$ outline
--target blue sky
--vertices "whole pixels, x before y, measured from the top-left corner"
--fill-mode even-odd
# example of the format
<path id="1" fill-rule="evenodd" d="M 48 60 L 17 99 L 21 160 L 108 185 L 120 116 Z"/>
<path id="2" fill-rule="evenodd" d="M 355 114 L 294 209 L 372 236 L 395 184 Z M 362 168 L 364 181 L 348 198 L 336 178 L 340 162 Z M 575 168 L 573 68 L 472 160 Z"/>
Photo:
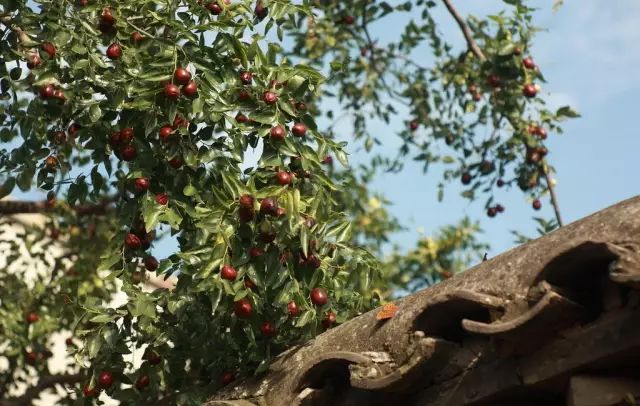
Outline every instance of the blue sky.
<path id="1" fill-rule="evenodd" d="M 640 3 L 636 0 L 615 0 L 568 1 L 557 12 L 553 12 L 550 0 L 538 0 L 529 2 L 540 9 L 535 19 L 537 25 L 546 29 L 536 37 L 532 54 L 548 81 L 542 92 L 553 107 L 571 104 L 583 117 L 567 122 L 564 135 L 551 134 L 547 144 L 551 152 L 549 159 L 557 170 L 557 191 L 564 219 L 568 223 L 624 199 L 640 193 L 640 182 L 633 176 L 640 172 L 640 136 L 635 115 L 640 113 L 638 71 L 640 62 Z M 408 160 L 403 173 L 382 175 L 373 182 L 374 189 L 383 193 L 393 202 L 392 211 L 409 230 L 394 236 L 393 242 L 406 249 L 411 248 L 420 236 L 419 229 L 430 235 L 440 226 L 453 223 L 465 216 L 480 220 L 485 233 L 482 238 L 491 245 L 490 257 L 513 247 L 514 243 L 510 230 L 516 229 L 529 235 L 535 234 L 530 203 L 519 190 L 501 190 L 497 200 L 507 208 L 505 213 L 493 219 L 486 218 L 481 200 L 471 203 L 459 196 L 459 184 L 451 184 L 446 190 L 444 202 L 436 201 L 436 187 L 441 177 L 436 167 L 425 176 L 420 165 Z M 480 17 L 503 9 L 505 4 L 498 0 L 460 1 L 454 2 L 463 15 L 473 14 Z M 394 37 L 404 25 L 407 14 L 384 20 L 386 24 L 371 26 L 373 36 L 384 42 Z M 443 33 L 454 45 L 464 46 L 461 34 L 443 7 L 435 12 Z M 399 141 L 394 134 L 407 117 L 400 115 L 388 128 L 376 127 L 389 134 L 380 134 L 386 141 L 381 152 L 395 152 Z M 174 250 L 174 244 L 169 241 L 156 245 L 154 251 L 161 259 Z M 429 65 L 429 52 L 426 48 L 414 56 L 418 63 Z M 548 219 L 552 216 L 551 208 L 545 197 L 543 213 Z M 344 122 L 342 127 L 348 134 L 349 122 Z M 33 191 L 25 197 L 35 198 Z"/>
<path id="2" fill-rule="evenodd" d="M 536 37 L 531 54 L 547 79 L 541 92 L 553 108 L 569 104 L 579 111 L 582 117 L 564 124 L 565 134 L 551 134 L 547 144 L 550 151 L 549 160 L 557 170 L 557 192 L 565 224 L 574 221 L 598 210 L 640 193 L 640 183 L 635 177 L 640 168 L 640 136 L 635 115 L 640 113 L 638 71 L 640 60 L 640 5 L 637 0 L 595 1 L 567 1 L 556 13 L 551 9 L 552 1 L 530 1 L 538 10 L 535 20 L 536 25 L 546 29 Z M 423 175 L 421 164 L 408 161 L 402 173 L 381 175 L 373 184 L 374 189 L 383 193 L 393 202 L 392 211 L 409 229 L 395 236 L 394 242 L 405 248 L 411 248 L 420 235 L 420 229 L 429 235 L 440 226 L 455 222 L 465 215 L 480 220 L 484 233 L 482 238 L 491 245 L 490 256 L 494 256 L 514 246 L 514 239 L 510 231 L 515 229 L 531 236 L 536 235 L 532 216 L 540 214 L 532 210 L 529 202 L 519 190 L 501 190 L 497 197 L 507 212 L 492 219 L 485 216 L 482 199 L 471 203 L 459 195 L 460 186 L 452 183 L 446 190 L 444 202 L 436 203 L 436 187 L 441 177 L 437 169 Z M 456 6 L 463 15 L 482 16 L 504 8 L 504 2 L 495 1 L 456 1 Z M 464 46 L 462 35 L 442 7 L 436 14 L 444 35 L 456 45 Z M 383 26 L 373 26 L 373 35 L 383 41 L 397 33 L 393 29 L 404 25 L 399 15 L 396 21 L 387 21 Z M 381 151 L 393 152 L 398 144 L 392 135 L 406 117 L 398 117 L 391 130 L 384 128 L 380 130 L 390 132 Z M 548 219 L 553 215 L 548 199 L 544 197 L 542 214 Z M 428 63 L 428 49 L 414 55 L 417 63 Z M 342 126 L 347 132 L 349 123 Z"/>

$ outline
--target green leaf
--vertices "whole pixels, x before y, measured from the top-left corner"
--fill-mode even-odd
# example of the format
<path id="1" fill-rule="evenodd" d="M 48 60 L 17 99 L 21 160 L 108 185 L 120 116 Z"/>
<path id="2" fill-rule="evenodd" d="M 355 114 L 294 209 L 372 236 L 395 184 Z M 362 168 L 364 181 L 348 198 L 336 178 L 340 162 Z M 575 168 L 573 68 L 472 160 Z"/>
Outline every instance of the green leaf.
<path id="1" fill-rule="evenodd" d="M 12 191 L 15 186 L 16 182 L 16 181 L 15 177 L 9 177 L 0 187 L 0 199 L 1 199 L 9 195 Z"/>

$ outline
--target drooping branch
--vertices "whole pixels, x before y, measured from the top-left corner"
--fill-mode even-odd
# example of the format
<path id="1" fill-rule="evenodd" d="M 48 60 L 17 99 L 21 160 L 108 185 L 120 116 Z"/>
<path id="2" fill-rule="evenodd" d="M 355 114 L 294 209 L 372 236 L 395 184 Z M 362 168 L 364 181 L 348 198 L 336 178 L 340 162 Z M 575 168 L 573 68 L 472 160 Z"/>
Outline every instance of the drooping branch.
<path id="1" fill-rule="evenodd" d="M 49 211 L 46 201 L 26 201 L 0 200 L 0 215 L 26 214 L 39 213 L 43 213 Z M 111 209 L 110 200 L 95 204 L 84 204 L 71 207 L 79 216 L 95 214 L 99 215 L 104 214 Z"/>
<path id="2" fill-rule="evenodd" d="M 468 25 L 451 2 L 450 0 L 443 0 L 444 3 L 449 12 L 453 17 L 456 21 L 462 32 L 467 43 L 468 49 L 477 57 L 482 61 L 486 60 L 486 58 L 476 42 L 473 37 L 471 30 Z"/>
<path id="3" fill-rule="evenodd" d="M 16 398 L 0 399 L 0 406 L 26 406 L 31 405 L 33 400 L 39 397 L 40 393 L 45 390 L 53 387 L 57 385 L 73 385 L 82 381 L 83 377 L 81 374 L 60 374 L 58 375 L 46 375 L 40 377 L 37 384 L 27 389 L 24 394 Z"/>
<path id="4" fill-rule="evenodd" d="M 542 174 L 545 178 L 548 190 L 550 195 L 551 203 L 555 213 L 557 223 L 559 227 L 563 227 L 563 222 L 561 216 L 559 204 L 555 191 L 555 189 L 551 178 L 548 172 L 547 167 L 545 163 L 542 163 L 540 171 L 541 169 Z"/>

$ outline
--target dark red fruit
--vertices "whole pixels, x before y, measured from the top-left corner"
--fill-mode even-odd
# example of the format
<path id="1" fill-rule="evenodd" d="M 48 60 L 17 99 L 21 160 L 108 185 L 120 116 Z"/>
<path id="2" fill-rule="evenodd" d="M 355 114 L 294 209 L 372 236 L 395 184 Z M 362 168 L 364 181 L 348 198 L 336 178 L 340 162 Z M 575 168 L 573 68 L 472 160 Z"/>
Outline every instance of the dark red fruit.
<path id="1" fill-rule="evenodd" d="M 278 99 L 276 93 L 269 91 L 265 91 L 263 94 L 262 98 L 265 103 L 269 105 L 272 105 L 276 103 Z"/>
<path id="2" fill-rule="evenodd" d="M 152 365 L 156 365 L 160 364 L 161 360 L 161 358 L 156 352 L 152 351 L 148 353 L 147 358 L 148 362 Z"/>
<path id="3" fill-rule="evenodd" d="M 98 384 L 101 388 L 106 389 L 110 388 L 112 386 L 113 382 L 113 376 L 111 372 L 107 371 L 103 371 L 99 374 L 98 379 Z"/>
<path id="4" fill-rule="evenodd" d="M 537 92 L 537 91 L 536 87 L 532 84 L 527 84 L 523 86 L 523 95 L 528 98 L 532 98 L 536 96 Z"/>
<path id="5" fill-rule="evenodd" d="M 250 85 L 252 82 L 252 73 L 248 71 L 244 71 L 240 73 L 240 79 L 242 83 L 246 85 Z"/>
<path id="6" fill-rule="evenodd" d="M 274 215 L 276 214 L 277 206 L 276 201 L 272 198 L 266 198 L 261 201 L 260 206 L 260 213 L 266 215 Z"/>
<path id="7" fill-rule="evenodd" d="M 251 247 L 249 251 L 249 256 L 252 258 L 256 258 L 261 256 L 264 254 L 264 250 L 262 248 L 258 247 Z"/>
<path id="8" fill-rule="evenodd" d="M 33 365 L 37 362 L 38 358 L 38 354 L 34 351 L 29 351 L 25 353 L 25 362 L 31 365 Z"/>
<path id="9" fill-rule="evenodd" d="M 238 99 L 241 101 L 249 101 L 251 98 L 251 94 L 247 91 L 243 89 L 238 93 Z"/>
<path id="10" fill-rule="evenodd" d="M 130 39 L 133 44 L 137 44 L 143 41 L 145 38 L 142 34 L 137 31 L 135 31 L 131 34 Z"/>
<path id="11" fill-rule="evenodd" d="M 150 182 L 148 178 L 144 177 L 140 177 L 135 179 L 134 184 L 135 189 L 139 192 L 143 192 L 149 189 L 150 185 Z"/>
<path id="12" fill-rule="evenodd" d="M 277 126 L 271 128 L 270 132 L 271 138 L 272 139 L 278 141 L 283 140 L 285 137 L 285 130 L 281 125 L 277 125 Z"/>
<path id="13" fill-rule="evenodd" d="M 191 74 L 187 69 L 180 67 L 179 67 L 175 70 L 174 74 L 174 78 L 175 82 L 181 85 L 186 85 L 191 79 Z"/>
<path id="14" fill-rule="evenodd" d="M 52 135 L 53 142 L 58 145 L 63 144 L 66 140 L 66 134 L 62 131 L 55 131 Z"/>
<path id="15" fill-rule="evenodd" d="M 525 57 L 522 62 L 524 67 L 527 69 L 534 69 L 536 66 L 532 58 L 530 57 Z"/>
<path id="16" fill-rule="evenodd" d="M 300 310 L 295 301 L 291 301 L 287 304 L 287 308 L 289 315 L 294 316 L 295 316 L 299 315 L 300 311 Z"/>
<path id="17" fill-rule="evenodd" d="M 106 53 L 107 57 L 113 60 L 119 59 L 122 55 L 122 49 L 120 45 L 116 43 L 112 43 L 107 49 Z"/>
<path id="18" fill-rule="evenodd" d="M 254 201 L 253 197 L 247 194 L 243 194 L 239 199 L 239 205 L 244 208 L 251 209 L 253 209 Z"/>
<path id="19" fill-rule="evenodd" d="M 467 185 L 471 183 L 472 177 L 470 173 L 466 172 L 464 172 L 461 177 L 461 180 L 462 184 Z"/>
<path id="20" fill-rule="evenodd" d="M 65 343 L 67 346 L 71 346 L 74 345 L 73 338 L 71 337 L 67 337 L 69 338 L 65 339 Z"/>
<path id="21" fill-rule="evenodd" d="M 32 311 L 33 312 L 29 312 L 26 316 L 26 322 L 30 324 L 37 322 L 39 319 L 39 317 L 37 313 Z"/>
<path id="22" fill-rule="evenodd" d="M 264 6 L 261 0 L 258 0 L 255 7 L 254 12 L 257 18 L 260 20 L 264 19 L 268 14 L 268 8 L 264 7 Z"/>
<path id="23" fill-rule="evenodd" d="M 190 98 L 196 96 L 198 92 L 198 88 L 196 83 L 193 81 L 191 81 L 182 87 L 182 92 L 185 96 Z"/>
<path id="24" fill-rule="evenodd" d="M 168 202 L 168 195 L 165 193 L 160 193 L 155 196 L 155 200 L 158 204 L 162 205 L 166 205 Z"/>
<path id="25" fill-rule="evenodd" d="M 30 69 L 34 69 L 38 67 L 42 64 L 42 60 L 40 56 L 36 53 L 35 53 L 28 55 L 27 67 Z"/>
<path id="26" fill-rule="evenodd" d="M 273 337 L 277 334 L 277 330 L 275 325 L 274 323 L 269 321 L 265 321 L 265 322 L 261 324 L 260 329 L 262 335 L 268 338 Z"/>
<path id="27" fill-rule="evenodd" d="M 293 135 L 297 137 L 304 137 L 307 131 L 307 127 L 305 124 L 301 123 L 295 123 L 292 128 L 291 130 Z"/>
<path id="28" fill-rule="evenodd" d="M 320 267 L 321 263 L 320 259 L 315 255 L 309 255 L 306 260 L 306 266 L 314 270 Z"/>
<path id="29" fill-rule="evenodd" d="M 40 97 L 44 99 L 49 99 L 53 97 L 54 97 L 54 93 L 55 89 L 53 85 L 51 84 L 46 84 L 40 88 Z"/>
<path id="30" fill-rule="evenodd" d="M 491 218 L 495 217 L 497 213 L 496 209 L 493 207 L 491 207 L 487 209 L 487 216 Z"/>
<path id="31" fill-rule="evenodd" d="M 253 209 L 249 208 L 241 207 L 239 210 L 239 217 L 241 221 L 245 223 L 250 221 L 253 219 L 254 215 Z"/>
<path id="32" fill-rule="evenodd" d="M 125 247 L 131 250 L 136 250 L 142 247 L 142 243 L 140 239 L 136 234 L 132 233 L 128 233 L 125 238 Z"/>
<path id="33" fill-rule="evenodd" d="M 237 113 L 237 114 L 235 118 L 238 123 L 246 123 L 249 121 L 248 117 L 241 113 Z"/>
<path id="34" fill-rule="evenodd" d="M 142 390 L 147 387 L 150 383 L 150 379 L 148 375 L 140 375 L 137 380 L 136 383 L 136 387 L 138 390 Z"/>
<path id="35" fill-rule="evenodd" d="M 103 24 L 111 26 L 115 24 L 116 20 L 112 13 L 111 9 L 107 8 L 105 8 L 101 16 L 100 21 Z"/>
<path id="36" fill-rule="evenodd" d="M 496 211 L 499 213 L 500 213 L 504 212 L 505 208 L 501 204 L 497 204 L 495 207 Z"/>
<path id="37" fill-rule="evenodd" d="M 123 144 L 127 144 L 131 142 L 134 136 L 134 129 L 130 127 L 129 127 L 122 129 L 120 132 L 120 142 Z"/>
<path id="38" fill-rule="evenodd" d="M 411 131 L 416 131 L 419 125 L 419 123 L 418 122 L 414 120 L 409 123 L 409 127 Z"/>
<path id="39" fill-rule="evenodd" d="M 230 265 L 223 265 L 220 272 L 221 278 L 226 280 L 233 281 L 235 280 L 237 276 L 237 272 L 235 268 Z"/>
<path id="40" fill-rule="evenodd" d="M 54 92 L 53 97 L 62 101 L 66 101 L 66 97 L 61 89 L 55 89 Z"/>
<path id="41" fill-rule="evenodd" d="M 326 329 L 328 329 L 332 327 L 336 320 L 336 315 L 334 312 L 328 311 L 330 312 L 327 312 L 323 320 L 322 321 L 322 326 Z"/>
<path id="42" fill-rule="evenodd" d="M 306 110 L 306 104 L 302 102 L 297 102 L 295 105 L 295 107 L 297 110 L 304 111 Z"/>
<path id="43" fill-rule="evenodd" d="M 282 171 L 280 171 L 276 173 L 276 180 L 279 184 L 283 186 L 291 184 L 293 179 L 292 175 L 288 172 Z"/>
<path id="44" fill-rule="evenodd" d="M 153 256 L 149 256 L 144 259 L 144 261 L 145 269 L 151 272 L 153 272 L 158 268 L 159 264 L 158 260 Z"/>
<path id="45" fill-rule="evenodd" d="M 172 168 L 176 169 L 180 168 L 183 164 L 183 162 L 180 158 L 176 157 L 169 159 L 169 164 Z"/>
<path id="46" fill-rule="evenodd" d="M 351 25 L 355 22 L 355 20 L 354 16 L 350 15 L 348 15 L 343 18 L 343 20 L 344 24 Z"/>
<path id="47" fill-rule="evenodd" d="M 313 288 L 310 294 L 310 298 L 313 304 L 317 306 L 322 306 L 326 304 L 328 300 L 328 298 L 325 290 L 320 288 Z"/>
<path id="48" fill-rule="evenodd" d="M 322 161 L 323 164 L 329 165 L 333 164 L 333 160 L 332 156 L 328 155 L 327 156 L 326 155 Z"/>
<path id="49" fill-rule="evenodd" d="M 179 98 L 180 94 L 180 90 L 178 86 L 174 84 L 170 83 L 166 83 L 164 87 L 164 93 L 167 98 L 171 100 L 176 100 Z"/>
<path id="50" fill-rule="evenodd" d="M 253 311 L 251 302 L 248 299 L 244 298 L 234 303 L 234 312 L 237 317 L 241 318 L 245 318 L 249 317 L 252 313 L 252 311 Z"/>
<path id="51" fill-rule="evenodd" d="M 277 217 L 281 217 L 285 215 L 286 214 L 286 210 L 283 208 L 282 207 L 278 207 L 276 210 L 275 215 Z"/>
<path id="52" fill-rule="evenodd" d="M 276 234 L 274 233 L 266 232 L 262 232 L 259 237 L 262 242 L 266 244 L 273 242 L 276 238 Z"/>
<path id="53" fill-rule="evenodd" d="M 46 53 L 52 58 L 55 57 L 56 53 L 56 49 L 54 45 L 50 42 L 46 41 L 41 44 L 41 49 Z"/>
<path id="54" fill-rule="evenodd" d="M 114 147 L 118 146 L 121 142 L 121 137 L 120 132 L 113 132 L 109 135 L 109 139 L 108 141 L 111 146 Z"/>
<path id="55" fill-rule="evenodd" d="M 235 376 L 233 372 L 225 371 L 220 377 L 219 381 L 221 386 L 225 386 L 229 384 L 235 380 Z"/>
<path id="56" fill-rule="evenodd" d="M 547 137 L 547 132 L 544 128 L 540 127 L 537 127 L 536 130 L 536 135 L 541 139 L 545 140 Z"/>
<path id="57" fill-rule="evenodd" d="M 181 127 L 186 128 L 189 126 L 189 122 L 181 116 L 180 115 L 176 115 L 172 124 L 172 127 L 174 130 L 179 128 Z"/>
<path id="58" fill-rule="evenodd" d="M 494 74 L 490 74 L 487 78 L 487 82 L 489 86 L 495 88 L 500 87 L 501 83 L 501 79 L 498 75 Z"/>
<path id="59" fill-rule="evenodd" d="M 214 1 L 207 4 L 206 7 L 211 13 L 215 15 L 219 15 L 222 11 L 222 7 L 216 2 Z"/>
<path id="60" fill-rule="evenodd" d="M 135 146 L 133 145 L 126 145 L 120 150 L 123 161 L 131 161 L 135 159 L 137 155 L 137 150 Z"/>
<path id="61" fill-rule="evenodd" d="M 542 206 L 542 204 L 540 200 L 539 199 L 535 199 L 532 203 L 532 206 L 534 210 L 540 210 Z"/>
<path id="62" fill-rule="evenodd" d="M 504 180 L 500 179 L 498 179 L 496 183 L 497 186 L 499 187 L 503 187 L 505 183 Z"/>
<path id="63" fill-rule="evenodd" d="M 168 141 L 170 137 L 174 130 L 171 126 L 166 125 L 166 126 L 161 127 L 159 131 L 159 138 L 164 141 Z"/>
<path id="64" fill-rule="evenodd" d="M 86 398 L 94 398 L 98 396 L 98 391 L 94 388 L 92 388 L 87 385 L 83 388 L 83 396 Z"/>
<path id="65" fill-rule="evenodd" d="M 77 133 L 81 128 L 81 126 L 80 125 L 76 123 L 72 123 L 68 128 L 67 132 L 68 132 L 69 137 L 75 137 Z"/>

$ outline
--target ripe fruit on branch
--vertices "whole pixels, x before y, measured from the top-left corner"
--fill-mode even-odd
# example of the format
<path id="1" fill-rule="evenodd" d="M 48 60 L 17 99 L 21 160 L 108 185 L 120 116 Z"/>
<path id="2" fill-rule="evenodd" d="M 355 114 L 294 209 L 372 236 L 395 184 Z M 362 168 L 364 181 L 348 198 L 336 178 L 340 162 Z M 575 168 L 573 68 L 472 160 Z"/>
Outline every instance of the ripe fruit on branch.
<path id="1" fill-rule="evenodd" d="M 252 220 L 254 216 L 254 213 L 252 208 L 240 207 L 239 211 L 239 215 L 240 221 L 244 223 L 248 222 Z"/>
<path id="2" fill-rule="evenodd" d="M 143 192 L 149 189 L 150 185 L 150 182 L 148 178 L 144 177 L 140 177 L 135 179 L 134 184 L 135 189 L 139 192 Z"/>
<path id="3" fill-rule="evenodd" d="M 489 207 L 487 210 L 487 216 L 491 218 L 495 217 L 497 213 L 497 210 L 493 207 Z"/>
<path id="4" fill-rule="evenodd" d="M 174 157 L 169 160 L 169 164 L 172 168 L 176 169 L 180 168 L 183 164 L 183 161 L 178 157 Z"/>
<path id="5" fill-rule="evenodd" d="M 54 97 L 54 93 L 55 89 L 53 85 L 51 84 L 46 84 L 40 88 L 40 97 L 44 99 L 49 99 L 53 97 Z"/>
<path id="6" fill-rule="evenodd" d="M 241 318 L 245 318 L 249 317 L 252 313 L 252 311 L 253 311 L 251 302 L 248 299 L 244 298 L 240 300 L 235 302 L 234 307 L 234 312 L 237 317 Z"/>
<path id="7" fill-rule="evenodd" d="M 226 371 L 221 376 L 219 380 L 221 386 L 225 386 L 229 384 L 235 380 L 235 376 L 232 372 Z"/>
<path id="8" fill-rule="evenodd" d="M 164 87 L 164 93 L 167 98 L 171 100 L 176 100 L 179 98 L 180 94 L 180 90 L 178 86 L 174 84 L 170 83 L 166 83 Z"/>
<path id="9" fill-rule="evenodd" d="M 542 206 L 542 204 L 540 200 L 539 199 L 535 199 L 532 203 L 532 206 L 534 210 L 540 210 Z"/>
<path id="10" fill-rule="evenodd" d="M 288 172 L 282 171 L 280 171 L 276 173 L 276 180 L 280 185 L 284 186 L 288 185 L 292 183 L 292 175 Z"/>
<path id="11" fill-rule="evenodd" d="M 277 125 L 277 126 L 272 127 L 270 131 L 271 139 L 274 140 L 279 141 L 284 139 L 285 137 L 285 130 L 281 125 Z"/>
<path id="12" fill-rule="evenodd" d="M 131 34 L 130 39 L 131 41 L 134 45 L 139 43 L 143 41 L 145 38 L 140 32 L 136 31 L 135 31 Z"/>
<path id="13" fill-rule="evenodd" d="M 55 171 L 55 170 L 59 163 L 58 159 L 54 156 L 53 155 L 48 157 L 45 160 L 45 167 L 50 171 Z"/>
<path id="14" fill-rule="evenodd" d="M 246 85 L 250 85 L 252 82 L 252 73 L 248 71 L 244 71 L 240 73 L 240 79 L 242 83 Z"/>
<path id="15" fill-rule="evenodd" d="M 313 304 L 317 306 L 322 306 L 326 304 L 328 300 L 328 298 L 325 290 L 321 288 L 313 288 L 310 294 L 310 298 Z"/>
<path id="16" fill-rule="evenodd" d="M 92 388 L 87 385 L 85 385 L 83 389 L 83 396 L 86 398 L 94 398 L 98 396 L 99 395 L 98 391 L 94 388 Z"/>
<path id="17" fill-rule="evenodd" d="M 30 324 L 37 322 L 39 319 L 39 317 L 37 313 L 33 311 L 32 311 L 28 313 L 25 318 L 26 322 Z"/>
<path id="18" fill-rule="evenodd" d="M 178 67 L 175 71 L 174 74 L 174 78 L 175 82 L 181 85 L 186 85 L 191 79 L 191 73 L 186 69 L 182 67 Z"/>
<path id="19" fill-rule="evenodd" d="M 112 43 L 107 49 L 106 53 L 107 57 L 113 60 L 115 60 L 119 59 L 122 55 L 122 50 L 121 46 L 117 43 Z"/>
<path id="20" fill-rule="evenodd" d="M 244 208 L 251 209 L 253 209 L 254 200 L 253 197 L 247 194 L 243 194 L 239 199 L 239 205 Z"/>
<path id="21" fill-rule="evenodd" d="M 500 179 L 498 179 L 496 183 L 497 187 L 503 187 L 505 183 L 504 180 Z"/>
<path id="22" fill-rule="evenodd" d="M 52 58 L 55 57 L 56 53 L 56 49 L 54 45 L 50 42 L 46 41 L 41 44 L 41 49 L 46 53 Z"/>
<path id="23" fill-rule="evenodd" d="M 148 375 L 144 374 L 139 376 L 136 382 L 136 387 L 138 390 L 142 390 L 147 387 L 150 383 L 150 379 Z"/>
<path id="24" fill-rule="evenodd" d="M 137 150 L 135 146 L 130 144 L 123 147 L 122 146 L 121 153 L 122 159 L 125 161 L 131 161 L 135 159 L 137 155 Z"/>
<path id="25" fill-rule="evenodd" d="M 328 311 L 330 312 L 327 312 L 323 320 L 322 321 L 322 326 L 326 329 L 328 329 L 332 327 L 336 320 L 336 315 L 334 312 Z"/>
<path id="26" fill-rule="evenodd" d="M 38 53 L 33 53 L 28 55 L 27 60 L 27 67 L 30 69 L 34 69 L 38 67 L 42 64 L 42 60 Z"/>
<path id="27" fill-rule="evenodd" d="M 206 5 L 206 7 L 211 13 L 215 15 L 219 15 L 222 11 L 222 8 L 217 2 L 213 1 Z"/>
<path id="28" fill-rule="evenodd" d="M 257 18 L 260 20 L 264 19 L 268 14 L 268 8 L 264 6 L 261 0 L 258 0 L 255 7 L 254 12 Z"/>
<path id="29" fill-rule="evenodd" d="M 160 193 L 155 196 L 155 201 L 160 205 L 166 205 L 168 202 L 168 195 L 165 193 Z"/>
<path id="30" fill-rule="evenodd" d="M 532 58 L 530 57 L 525 57 L 522 62 L 524 67 L 527 69 L 535 69 L 536 66 Z"/>
<path id="31" fill-rule="evenodd" d="M 260 206 L 260 213 L 264 215 L 274 215 L 276 214 L 277 206 L 276 202 L 274 198 L 266 198 L 261 201 Z"/>
<path id="32" fill-rule="evenodd" d="M 112 386 L 113 382 L 113 376 L 111 372 L 107 371 L 103 371 L 99 374 L 98 379 L 98 384 L 101 388 L 106 389 L 110 388 Z"/>
<path id="33" fill-rule="evenodd" d="M 152 365 L 156 365 L 160 364 L 161 360 L 161 358 L 156 352 L 152 351 L 148 353 L 147 358 L 148 362 Z"/>
<path id="34" fill-rule="evenodd" d="M 487 78 L 487 82 L 489 86 L 495 88 L 500 87 L 501 83 L 501 77 L 496 74 L 490 74 Z"/>
<path id="35" fill-rule="evenodd" d="M 163 141 L 168 141 L 170 137 L 174 130 L 171 126 L 166 125 L 166 126 L 161 127 L 159 131 L 159 138 Z"/>
<path id="36" fill-rule="evenodd" d="M 523 86 L 523 95 L 528 98 L 532 98 L 536 96 L 537 92 L 537 88 L 532 84 L 527 84 Z"/>
<path id="37" fill-rule="evenodd" d="M 185 96 L 189 98 L 194 97 L 196 96 L 198 92 L 198 88 L 196 83 L 193 81 L 191 81 L 182 87 L 182 92 Z"/>
<path id="38" fill-rule="evenodd" d="M 100 21 L 103 24 L 111 26 L 115 24 L 116 20 L 114 16 L 113 17 L 112 12 L 110 8 L 104 8 L 101 16 Z"/>
<path id="39" fill-rule="evenodd" d="M 461 180 L 462 184 L 467 185 L 471 183 L 472 177 L 470 173 L 466 172 L 464 172 L 461 177 Z"/>
<path id="40" fill-rule="evenodd" d="M 131 142 L 134 136 L 134 129 L 130 127 L 126 127 L 120 131 L 120 143 L 125 144 L 127 144 Z"/>
<path id="41" fill-rule="evenodd" d="M 258 247 L 251 247 L 249 251 L 249 256 L 252 258 L 256 258 L 261 256 L 264 254 L 264 250 L 262 248 Z"/>
<path id="42" fill-rule="evenodd" d="M 289 315 L 294 316 L 295 316 L 299 315 L 300 311 L 300 310 L 295 301 L 291 301 L 287 304 L 287 308 Z"/>
<path id="43" fill-rule="evenodd" d="M 249 120 L 249 118 L 243 114 L 239 112 L 236 116 L 235 119 L 238 123 L 247 123 Z"/>
<path id="44" fill-rule="evenodd" d="M 137 250 L 141 248 L 142 244 L 141 240 L 136 234 L 132 233 L 128 233 L 125 237 L 125 245 L 127 249 L 132 250 Z"/>
<path id="45" fill-rule="evenodd" d="M 223 265 L 220 272 L 221 278 L 226 280 L 233 281 L 235 280 L 237 276 L 237 272 L 235 268 L 230 265 Z"/>
<path id="46" fill-rule="evenodd" d="M 145 270 L 152 272 L 154 272 L 158 269 L 159 264 L 158 260 L 153 256 L 149 256 L 144 259 Z"/>
<path id="47" fill-rule="evenodd" d="M 265 103 L 269 105 L 272 105 L 276 103 L 278 99 L 276 93 L 269 91 L 265 91 L 263 94 L 262 98 Z"/>
<path id="48" fill-rule="evenodd" d="M 352 25 L 355 21 L 355 17 L 351 15 L 348 15 L 343 18 L 343 23 L 347 25 Z"/>
<path id="49" fill-rule="evenodd" d="M 276 327 L 274 323 L 269 321 L 266 321 L 261 324 L 260 329 L 262 335 L 268 338 L 274 337 L 277 333 L 277 331 Z"/>
<path id="50" fill-rule="evenodd" d="M 410 122 L 409 125 L 410 130 L 413 131 L 417 130 L 419 125 L 418 121 L 414 120 Z"/>
<path id="51" fill-rule="evenodd" d="M 292 128 L 291 130 L 293 135 L 297 137 L 304 137 L 307 131 L 307 127 L 305 124 L 301 123 L 295 123 Z"/>

